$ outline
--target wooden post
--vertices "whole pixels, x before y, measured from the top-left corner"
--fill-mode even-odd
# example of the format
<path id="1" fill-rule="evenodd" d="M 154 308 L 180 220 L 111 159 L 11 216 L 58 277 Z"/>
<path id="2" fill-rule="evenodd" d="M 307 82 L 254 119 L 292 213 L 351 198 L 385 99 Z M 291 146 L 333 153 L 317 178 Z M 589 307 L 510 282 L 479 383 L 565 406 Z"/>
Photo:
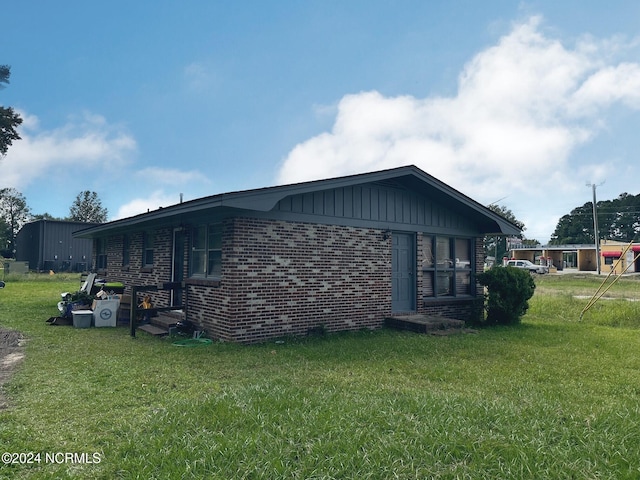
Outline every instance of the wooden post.
<path id="1" fill-rule="evenodd" d="M 135 338 L 136 334 L 135 332 L 137 327 L 137 286 L 132 286 L 131 296 L 130 311 L 130 336 Z"/>

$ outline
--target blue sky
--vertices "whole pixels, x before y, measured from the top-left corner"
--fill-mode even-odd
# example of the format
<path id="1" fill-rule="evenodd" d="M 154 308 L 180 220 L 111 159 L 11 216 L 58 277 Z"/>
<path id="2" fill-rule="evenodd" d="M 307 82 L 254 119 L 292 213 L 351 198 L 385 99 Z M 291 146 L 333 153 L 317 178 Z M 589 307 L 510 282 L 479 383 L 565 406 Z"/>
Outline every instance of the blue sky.
<path id="1" fill-rule="evenodd" d="M 112 220 L 179 202 L 217 193 L 365 172 L 412 163 L 481 203 L 506 205 L 526 226 L 525 236 L 547 242 L 560 216 L 592 199 L 587 182 L 598 183 L 598 200 L 640 193 L 640 134 L 640 2 L 632 1 L 363 1 L 128 1 L 103 2 L 71 1 L 3 2 L 1 10 L 0 63 L 11 65 L 11 84 L 0 92 L 0 104 L 18 109 L 24 119 L 21 137 L 0 162 L 0 187 L 13 187 L 22 192 L 34 214 L 68 215 L 70 205 L 81 190 L 96 190 Z"/>

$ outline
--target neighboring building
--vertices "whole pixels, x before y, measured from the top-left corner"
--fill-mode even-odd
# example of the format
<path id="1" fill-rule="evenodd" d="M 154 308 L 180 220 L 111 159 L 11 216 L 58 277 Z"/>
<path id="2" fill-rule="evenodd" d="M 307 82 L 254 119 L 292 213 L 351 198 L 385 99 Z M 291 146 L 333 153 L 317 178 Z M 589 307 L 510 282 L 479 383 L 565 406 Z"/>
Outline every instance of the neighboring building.
<path id="1" fill-rule="evenodd" d="M 561 270 L 565 268 L 574 268 L 580 271 L 597 272 L 597 252 L 594 244 L 578 244 L 572 245 L 518 246 L 511 248 L 511 259 L 525 259 L 537 264 L 547 265 Z M 607 273 L 612 272 L 616 274 L 640 272 L 640 243 L 632 243 L 609 240 L 600 240 L 600 273 Z"/>
<path id="2" fill-rule="evenodd" d="M 16 236 L 16 261 L 29 262 L 29 270 L 59 272 L 63 271 L 84 272 L 90 270 L 93 253 L 93 242 L 87 239 L 79 238 L 73 238 L 73 233 L 79 230 L 99 224 L 53 220 L 37 220 L 24 225 Z"/>
<path id="3" fill-rule="evenodd" d="M 548 266 L 552 272 L 556 269 L 561 271 L 565 268 L 573 268 L 582 271 L 596 271 L 597 269 L 595 244 L 576 244 L 574 245 L 537 245 L 533 246 L 529 245 L 512 245 L 510 249 L 510 259 L 523 260 L 528 260 L 536 264 Z M 507 259 L 503 259 L 502 263 Z"/>
<path id="4" fill-rule="evenodd" d="M 606 273 L 611 273 L 616 274 L 640 272 L 640 244 L 636 243 L 631 245 L 627 242 L 623 242 L 608 240 L 602 240 L 600 245 L 601 263 L 601 272 Z"/>
<path id="5" fill-rule="evenodd" d="M 254 342 L 282 336 L 304 334 L 316 328 L 332 331 L 382 327 L 385 318 L 393 314 L 423 313 L 467 320 L 482 313 L 483 292 L 474 277 L 484 269 L 483 236 L 492 233 L 516 235 L 521 232 L 514 224 L 412 165 L 379 172 L 210 196 L 97 226 L 75 233 L 76 238 L 94 239 L 94 268 L 109 281 L 122 281 L 129 293 L 132 286 L 154 285 L 166 282 L 184 282 L 186 287 L 182 299 L 159 292 L 155 297 L 156 305 L 184 305 L 186 318 L 204 328 L 211 338 L 237 342 Z"/>

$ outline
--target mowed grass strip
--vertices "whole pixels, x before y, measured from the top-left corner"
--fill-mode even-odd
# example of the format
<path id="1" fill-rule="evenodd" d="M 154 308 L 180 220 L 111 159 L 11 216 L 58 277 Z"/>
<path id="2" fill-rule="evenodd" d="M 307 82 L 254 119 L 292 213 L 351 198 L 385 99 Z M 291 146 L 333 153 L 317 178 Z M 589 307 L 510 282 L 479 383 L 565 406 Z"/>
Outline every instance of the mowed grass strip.
<path id="1" fill-rule="evenodd" d="M 444 478 L 638 478 L 640 474 L 640 357 L 640 318 L 637 301 L 601 300 L 579 321 L 579 315 L 588 300 L 575 298 L 574 290 L 596 291 L 598 279 L 544 276 L 536 278 L 538 288 L 521 326 L 481 329 L 477 334 L 437 337 L 384 330 L 338 334 L 247 346 L 217 343 L 201 348 L 179 348 L 164 340 L 140 334 L 133 340 L 126 329 L 78 329 L 50 326 L 44 321 L 55 313 L 59 292 L 77 289 L 77 279 L 55 282 L 50 279 L 8 283 L 0 293 L 0 326 L 21 331 L 27 336 L 26 358 L 4 390 L 12 407 L 0 412 L 0 446 L 11 452 L 99 452 L 100 464 L 48 463 L 0 466 L 0 478 Z M 611 289 L 623 299 L 633 295 L 640 284 L 630 280 Z"/>

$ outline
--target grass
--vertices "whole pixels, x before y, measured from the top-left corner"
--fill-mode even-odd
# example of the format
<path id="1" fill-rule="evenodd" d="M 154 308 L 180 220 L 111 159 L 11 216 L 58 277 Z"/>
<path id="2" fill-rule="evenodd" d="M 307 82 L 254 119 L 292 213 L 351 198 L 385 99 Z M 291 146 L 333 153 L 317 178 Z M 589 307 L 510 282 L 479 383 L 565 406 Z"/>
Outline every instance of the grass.
<path id="1" fill-rule="evenodd" d="M 7 452 L 98 452 L 100 464 L 52 463 L 0 466 L 0 478 L 159 478 L 341 478 L 442 478 L 520 478 L 631 479 L 640 477 L 640 356 L 640 303 L 619 299 L 599 302 L 579 320 L 585 300 L 574 296 L 593 293 L 599 284 L 595 277 L 546 276 L 536 278 L 538 288 L 521 326 L 484 329 L 477 334 L 442 338 L 386 330 L 339 334 L 246 346 L 219 343 L 197 348 L 174 348 L 170 342 L 141 334 L 131 340 L 126 329 L 78 329 L 49 326 L 44 320 L 54 314 L 58 293 L 78 288 L 77 279 L 10 282 L 0 293 L 0 326 L 23 331 L 28 338 L 26 358 L 5 389 L 12 407 L 0 412 L 0 443 Z M 640 297 L 639 282 L 627 279 L 612 288 L 611 295 L 623 298 Z"/>

